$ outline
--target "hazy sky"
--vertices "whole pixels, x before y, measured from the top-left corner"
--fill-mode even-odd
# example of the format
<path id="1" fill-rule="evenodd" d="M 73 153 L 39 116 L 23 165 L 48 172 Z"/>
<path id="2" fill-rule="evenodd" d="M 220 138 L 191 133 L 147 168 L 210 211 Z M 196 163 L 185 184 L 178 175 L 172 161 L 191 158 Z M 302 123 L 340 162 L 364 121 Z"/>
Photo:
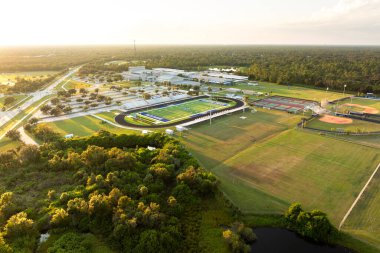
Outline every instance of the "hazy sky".
<path id="1" fill-rule="evenodd" d="M 0 45 L 51 44 L 132 44 L 134 39 L 140 44 L 375 44 L 380 45 L 380 0 L 194 0 L 188 1 L 178 0 L 20 0 L 0 0 Z"/>

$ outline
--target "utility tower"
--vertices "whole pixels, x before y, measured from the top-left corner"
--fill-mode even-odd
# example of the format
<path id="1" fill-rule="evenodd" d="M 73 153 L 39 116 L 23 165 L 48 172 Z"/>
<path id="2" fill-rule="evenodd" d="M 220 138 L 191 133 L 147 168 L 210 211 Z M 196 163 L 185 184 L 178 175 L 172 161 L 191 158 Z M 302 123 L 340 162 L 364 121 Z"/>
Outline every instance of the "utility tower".
<path id="1" fill-rule="evenodd" d="M 136 41 L 134 39 L 134 53 L 136 57 Z"/>

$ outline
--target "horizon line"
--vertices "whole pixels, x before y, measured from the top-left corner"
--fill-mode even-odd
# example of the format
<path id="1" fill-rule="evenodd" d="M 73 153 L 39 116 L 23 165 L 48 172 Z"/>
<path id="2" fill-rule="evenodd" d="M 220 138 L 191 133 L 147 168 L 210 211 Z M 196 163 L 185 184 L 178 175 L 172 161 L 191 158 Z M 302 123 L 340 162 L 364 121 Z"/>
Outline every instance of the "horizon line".
<path id="1" fill-rule="evenodd" d="M 305 44 L 299 43 L 239 43 L 230 43 L 232 44 L 224 43 L 202 43 L 204 44 L 198 43 L 191 43 L 187 44 L 179 43 L 155 43 L 157 44 L 149 43 L 143 43 L 139 44 L 135 43 L 139 46 L 147 46 L 145 47 L 154 46 L 316 46 L 327 47 L 331 46 L 342 47 L 379 47 L 380 43 L 378 44 L 370 44 L 372 43 L 364 44 L 352 44 L 346 43 L 348 44 L 320 43 L 312 44 L 304 43 Z M 27 44 L 5 45 L 0 45 L 0 48 L 14 48 L 37 47 L 97 47 L 95 46 L 104 47 L 116 47 L 129 46 L 133 47 L 133 42 L 131 43 L 102 43 L 90 44 L 92 43 L 84 44 L 77 44 L 73 43 L 63 44 Z"/>

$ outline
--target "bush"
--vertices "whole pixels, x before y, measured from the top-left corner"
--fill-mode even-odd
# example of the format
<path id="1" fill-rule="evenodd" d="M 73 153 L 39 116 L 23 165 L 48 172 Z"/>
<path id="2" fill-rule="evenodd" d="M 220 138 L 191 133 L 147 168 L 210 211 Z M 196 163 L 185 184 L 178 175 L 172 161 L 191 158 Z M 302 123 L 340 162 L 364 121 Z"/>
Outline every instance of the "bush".
<path id="1" fill-rule="evenodd" d="M 91 252 L 88 246 L 84 241 L 83 237 L 75 233 L 71 232 L 69 232 L 60 237 L 57 241 L 55 241 L 52 247 L 48 248 L 48 253 L 84 253 Z"/>
<path id="2" fill-rule="evenodd" d="M 37 230 L 35 229 L 33 220 L 27 218 L 27 214 L 25 212 L 21 212 L 19 213 L 14 215 L 10 217 L 6 224 L 4 228 L 4 237 L 6 238 L 13 239 L 18 238 L 24 236 L 37 236 L 38 234 Z"/>
<path id="3" fill-rule="evenodd" d="M 22 163 L 26 164 L 35 163 L 39 161 L 40 159 L 40 153 L 39 148 L 35 145 L 26 145 L 22 147 L 21 148 L 19 152 L 19 156 Z"/>
<path id="4" fill-rule="evenodd" d="M 336 230 L 333 226 L 328 219 L 326 214 L 318 210 L 314 210 L 310 212 L 304 211 L 299 203 L 293 203 L 285 213 L 285 220 L 286 218 L 288 228 L 294 230 L 299 234 L 303 236 L 313 240 L 317 242 L 323 242 L 328 243 Z"/>

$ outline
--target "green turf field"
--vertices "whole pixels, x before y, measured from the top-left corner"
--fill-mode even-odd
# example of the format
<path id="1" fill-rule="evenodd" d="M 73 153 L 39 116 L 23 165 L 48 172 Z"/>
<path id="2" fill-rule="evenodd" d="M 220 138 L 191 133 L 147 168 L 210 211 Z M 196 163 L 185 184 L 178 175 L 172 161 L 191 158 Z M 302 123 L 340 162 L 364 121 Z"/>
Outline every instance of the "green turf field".
<path id="1" fill-rule="evenodd" d="M 312 128 L 331 131 L 338 131 L 336 130 L 341 129 L 347 132 L 375 132 L 380 131 L 380 124 L 365 121 L 353 119 L 352 123 L 350 124 L 334 124 L 320 121 L 317 117 L 307 123 L 306 126 Z"/>
<path id="2" fill-rule="evenodd" d="M 157 108 L 145 111 L 141 113 L 147 113 L 144 116 L 146 118 L 151 118 L 147 114 L 151 115 L 167 120 L 166 122 L 175 121 L 187 118 L 193 115 L 200 113 L 204 113 L 211 110 L 216 110 L 228 107 L 230 104 L 225 105 L 225 103 L 210 100 L 206 99 L 201 99 L 197 100 L 194 100 L 177 104 L 169 105 L 161 108 Z M 139 112 L 137 115 L 142 115 Z"/>
<path id="3" fill-rule="evenodd" d="M 116 134 L 120 134 L 125 133 L 125 134 L 132 133 L 137 133 L 136 131 L 130 130 L 125 129 L 116 127 L 105 122 L 104 123 L 99 119 L 89 116 L 83 116 L 81 117 L 73 118 L 60 121 L 51 122 L 47 123 L 40 123 L 51 127 L 55 131 L 63 135 L 70 134 L 74 134 L 74 136 L 89 136 L 100 130 L 105 130 Z"/>

